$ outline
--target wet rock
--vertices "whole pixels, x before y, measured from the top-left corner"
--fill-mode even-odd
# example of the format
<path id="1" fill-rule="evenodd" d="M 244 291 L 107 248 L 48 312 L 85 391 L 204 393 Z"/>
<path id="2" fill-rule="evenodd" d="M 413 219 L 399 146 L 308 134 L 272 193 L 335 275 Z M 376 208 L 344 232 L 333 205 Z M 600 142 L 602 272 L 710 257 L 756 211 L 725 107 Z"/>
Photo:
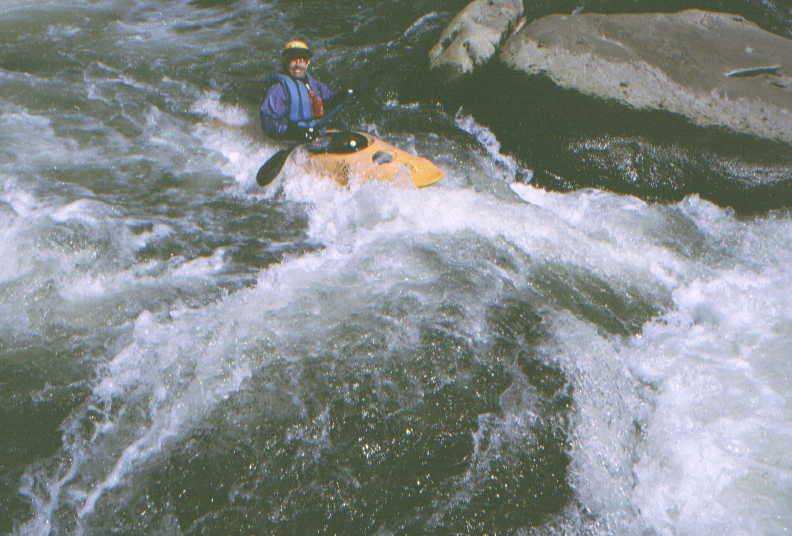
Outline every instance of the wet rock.
<path id="1" fill-rule="evenodd" d="M 452 78 L 471 73 L 476 67 L 486 62 L 494 55 L 505 38 L 509 37 L 523 14 L 523 0 L 474 0 L 457 15 L 443 31 L 438 42 L 430 51 L 429 56 L 431 69 L 446 73 Z"/>
<path id="2" fill-rule="evenodd" d="M 697 124 L 722 126 L 739 132 L 792 143 L 792 41 L 766 31 L 736 15 L 695 10 L 687 10 L 679 13 L 667 14 L 656 13 L 605 15 L 591 13 L 546 16 L 527 24 L 503 44 L 499 57 L 509 67 L 533 75 L 540 74 L 550 78 L 557 85 L 606 99 L 615 99 L 634 108 L 664 110 L 683 115 Z"/>

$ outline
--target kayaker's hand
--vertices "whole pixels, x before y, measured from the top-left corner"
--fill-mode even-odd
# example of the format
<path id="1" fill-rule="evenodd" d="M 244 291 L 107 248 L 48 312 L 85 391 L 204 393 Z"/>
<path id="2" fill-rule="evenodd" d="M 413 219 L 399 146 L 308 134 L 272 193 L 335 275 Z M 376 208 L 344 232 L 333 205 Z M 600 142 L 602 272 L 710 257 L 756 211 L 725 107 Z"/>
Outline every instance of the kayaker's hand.
<path id="1" fill-rule="evenodd" d="M 300 142 L 308 142 L 312 141 L 317 137 L 317 133 L 314 127 L 309 127 L 292 124 L 287 128 L 286 137 L 292 140 Z"/>

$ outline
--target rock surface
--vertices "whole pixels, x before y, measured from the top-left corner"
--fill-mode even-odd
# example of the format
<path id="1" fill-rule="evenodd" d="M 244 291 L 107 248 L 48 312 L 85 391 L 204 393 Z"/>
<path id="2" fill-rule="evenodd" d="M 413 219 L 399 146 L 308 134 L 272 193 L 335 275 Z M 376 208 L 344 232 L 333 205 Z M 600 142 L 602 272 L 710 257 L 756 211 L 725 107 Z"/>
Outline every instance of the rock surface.
<path id="1" fill-rule="evenodd" d="M 671 14 L 656 13 L 615 15 L 588 14 L 547 16 L 528 24 L 507 41 L 500 52 L 500 57 L 509 67 L 532 74 L 542 73 L 552 79 L 556 84 L 607 99 L 615 99 L 637 108 L 662 109 L 681 114 L 702 125 L 719 125 L 741 132 L 792 143 L 792 41 L 765 31 L 739 16 L 694 10 Z"/>
<path id="2" fill-rule="evenodd" d="M 483 64 L 494 55 L 505 38 L 509 36 L 523 14 L 523 0 L 474 0 L 455 17 L 444 30 L 438 42 L 430 51 L 429 56 L 431 68 L 445 70 L 453 77 L 471 73 L 479 65 Z"/>
<path id="3" fill-rule="evenodd" d="M 638 109 L 667 110 L 684 116 L 699 125 L 726 127 L 731 130 L 792 144 L 792 40 L 766 31 L 738 15 L 691 10 L 674 13 L 613 14 L 579 13 L 545 16 L 523 26 L 521 0 L 474 0 L 453 19 L 429 53 L 431 69 L 442 71 L 451 80 L 470 73 L 495 55 L 510 68 L 533 75 L 544 75 L 560 86 L 605 99 L 618 101 Z"/>

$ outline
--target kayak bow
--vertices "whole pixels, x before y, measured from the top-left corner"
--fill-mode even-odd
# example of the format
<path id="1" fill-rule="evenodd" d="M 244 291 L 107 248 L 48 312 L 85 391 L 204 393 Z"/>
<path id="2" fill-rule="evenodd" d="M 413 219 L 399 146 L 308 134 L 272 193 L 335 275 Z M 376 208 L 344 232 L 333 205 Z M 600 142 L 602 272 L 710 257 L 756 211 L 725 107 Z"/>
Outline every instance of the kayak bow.
<path id="1" fill-rule="evenodd" d="M 315 173 L 331 178 L 341 185 L 346 185 L 352 182 L 382 181 L 397 184 L 412 184 L 417 187 L 424 187 L 432 184 L 444 177 L 444 173 L 428 159 L 410 154 L 368 133 L 360 131 L 329 131 L 326 136 L 306 146 L 308 154 L 307 167 Z"/>

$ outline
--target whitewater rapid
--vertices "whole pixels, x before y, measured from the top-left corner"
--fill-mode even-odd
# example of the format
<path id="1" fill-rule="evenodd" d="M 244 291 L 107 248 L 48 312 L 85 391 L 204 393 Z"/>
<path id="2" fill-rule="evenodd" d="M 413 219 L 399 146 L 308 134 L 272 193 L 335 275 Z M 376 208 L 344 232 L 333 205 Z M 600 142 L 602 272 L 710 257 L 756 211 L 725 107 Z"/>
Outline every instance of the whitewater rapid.
<path id="1" fill-rule="evenodd" d="M 416 299 L 412 315 L 435 309 L 449 296 L 466 311 L 463 331 L 486 340 L 483 306 L 513 292 L 533 299 L 552 335 L 542 353 L 566 373 L 575 390 L 570 474 L 577 499 L 609 530 L 627 534 L 646 526 L 661 534 L 780 534 L 788 522 L 789 360 L 792 222 L 781 215 L 740 222 L 730 212 L 694 197 L 672 206 L 653 206 L 634 198 L 598 191 L 550 193 L 522 184 L 511 185 L 517 198 L 502 199 L 463 188 L 442 186 L 419 191 L 377 184 L 345 189 L 292 169 L 286 172 L 273 193 L 305 208 L 309 240 L 322 246 L 316 252 L 288 257 L 260 272 L 255 285 L 200 307 L 136 315 L 132 337 L 101 369 L 89 402 L 77 417 L 93 411 L 101 415 L 94 431 L 86 438 L 76 417 L 66 422 L 63 451 L 69 454 L 54 473 L 28 472 L 22 491 L 35 500 L 37 518 L 24 526 L 21 534 L 42 534 L 57 509 L 74 508 L 79 520 L 90 520 L 102 496 L 134 479 L 135 471 L 157 457 L 261 368 L 274 359 L 296 359 L 321 351 L 329 334 L 357 315 L 365 315 L 381 297 L 410 295 Z M 155 230 L 136 238 L 111 232 L 117 212 L 103 203 L 77 200 L 64 205 L 35 208 L 30 194 L 7 183 L 2 199 L 5 205 L 4 243 L 23 245 L 19 238 L 36 219 L 92 227 L 93 238 L 112 233 L 118 250 L 134 250 L 159 233 Z M 138 290 L 176 278 L 199 280 L 223 272 L 223 250 L 150 277 L 119 272 L 93 278 L 70 273 L 77 259 L 51 252 L 72 280 L 56 289 L 60 299 L 74 307 L 127 287 Z M 200 126 L 204 141 L 225 156 L 224 173 L 236 172 L 229 195 L 251 195 L 266 203 L 267 193 L 249 193 L 256 167 L 273 149 L 246 150 L 253 143 L 243 135 L 222 137 Z M 654 312 L 643 322 L 609 317 L 608 307 L 645 308 Z M 409 323 L 384 345 L 397 347 L 414 337 Z M 506 404 L 503 410 L 517 430 L 527 416 Z M 442 273 L 457 266 L 469 281 L 442 282 Z M 7 279 L 24 271 L 24 259 L 11 257 Z M 124 415 L 141 411 L 142 422 Z M 48 501 L 33 490 L 44 487 Z"/>
<path id="2" fill-rule="evenodd" d="M 255 172 L 279 147 L 262 141 L 253 110 L 226 102 L 220 90 L 200 84 L 207 54 L 236 59 L 236 69 L 252 66 L 233 55 L 256 35 L 273 51 L 287 30 L 255 33 L 244 26 L 251 18 L 279 29 L 284 20 L 275 8 L 242 1 L 232 17 L 221 8 L 195 11 L 187 1 L 158 8 L 144 3 L 116 18 L 112 1 L 89 7 L 56 1 L 52 21 L 31 17 L 32 2 L 13 12 L 49 44 L 63 44 L 67 65 L 27 72 L 0 69 L 0 309 L 0 383 L 6 405 L 22 415 L 4 425 L 31 436 L 7 451 L 9 472 L 1 474 L 0 505 L 11 505 L 11 535 L 138 533 L 157 534 L 209 533 L 220 524 L 233 534 L 287 522 L 292 495 L 296 511 L 322 501 L 365 519 L 382 513 L 367 498 L 391 492 L 386 485 L 415 470 L 409 506 L 368 532 L 382 534 L 437 531 L 517 519 L 536 501 L 545 509 L 501 530 L 517 534 L 786 535 L 792 526 L 791 396 L 792 392 L 792 218 L 787 210 L 744 218 L 695 195 L 667 205 L 594 188 L 562 193 L 536 188 L 518 159 L 502 152 L 496 136 L 462 111 L 447 122 L 461 132 L 412 131 L 374 123 L 362 125 L 401 147 L 431 158 L 448 174 L 440 184 L 421 190 L 371 184 L 343 188 L 292 165 L 267 189 L 255 185 Z M 389 99 L 387 114 L 436 115 L 429 105 Z M 405 27 L 409 38 L 446 15 L 429 12 Z M 96 33 L 110 52 L 72 46 Z M 312 476 L 293 484 L 290 473 Z M 445 455 L 455 463 L 440 470 Z M 179 58 L 172 69 L 162 58 Z"/>

